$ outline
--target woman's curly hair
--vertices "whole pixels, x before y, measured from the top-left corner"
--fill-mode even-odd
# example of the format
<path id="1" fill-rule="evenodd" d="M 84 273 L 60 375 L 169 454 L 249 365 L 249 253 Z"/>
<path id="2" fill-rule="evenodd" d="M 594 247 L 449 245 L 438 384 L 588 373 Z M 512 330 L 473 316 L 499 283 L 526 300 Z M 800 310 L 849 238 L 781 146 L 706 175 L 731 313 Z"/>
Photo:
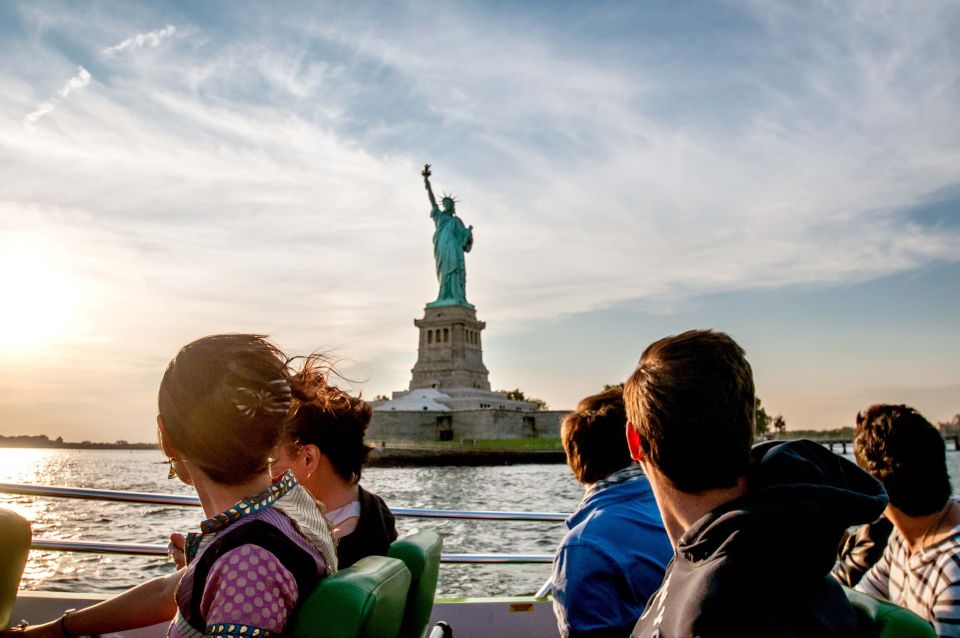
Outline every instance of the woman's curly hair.
<path id="1" fill-rule="evenodd" d="M 362 468 L 372 448 L 364 442 L 364 436 L 372 416 L 372 407 L 361 398 L 352 396 L 345 391 L 329 383 L 330 376 L 339 376 L 326 354 L 315 354 L 303 358 L 298 370 L 293 376 L 293 399 L 290 418 L 284 430 L 283 443 L 295 446 L 313 444 L 328 458 L 337 474 L 345 480 L 355 483 L 360 481 Z"/>

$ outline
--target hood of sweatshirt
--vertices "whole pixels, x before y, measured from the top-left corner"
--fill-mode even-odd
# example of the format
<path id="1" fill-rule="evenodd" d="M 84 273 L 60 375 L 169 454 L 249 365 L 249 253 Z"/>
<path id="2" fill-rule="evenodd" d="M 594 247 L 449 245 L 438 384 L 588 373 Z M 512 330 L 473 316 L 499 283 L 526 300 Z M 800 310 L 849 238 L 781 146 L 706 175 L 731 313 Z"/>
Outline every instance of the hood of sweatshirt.
<path id="1" fill-rule="evenodd" d="M 677 560 L 695 565 L 699 562 L 718 559 L 735 561 L 739 567 L 748 571 L 769 572 L 772 562 L 795 578 L 822 579 L 834 565 L 838 544 L 847 527 L 875 521 L 887 505 L 887 496 L 881 484 L 854 464 L 812 441 L 793 441 L 760 443 L 753 448 L 747 495 L 723 505 L 694 523 L 678 541 Z"/>

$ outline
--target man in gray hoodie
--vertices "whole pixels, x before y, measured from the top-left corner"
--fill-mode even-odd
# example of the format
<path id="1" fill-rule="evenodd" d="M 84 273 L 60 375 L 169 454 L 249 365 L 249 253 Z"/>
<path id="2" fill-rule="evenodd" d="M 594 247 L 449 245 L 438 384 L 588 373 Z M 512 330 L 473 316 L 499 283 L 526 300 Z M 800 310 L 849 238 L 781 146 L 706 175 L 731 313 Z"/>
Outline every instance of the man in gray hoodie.
<path id="1" fill-rule="evenodd" d="M 649 479 L 668 534 L 676 551 L 659 590 L 650 600 L 631 634 L 639 638 L 684 638 L 720 636 L 821 637 L 857 636 L 859 631 L 857 615 L 837 582 L 829 575 L 845 528 L 877 519 L 888 501 L 882 485 L 855 465 L 810 441 L 771 442 L 752 447 L 755 416 L 755 394 L 751 368 L 738 344 L 724 333 L 700 330 L 665 338 L 649 345 L 625 387 L 628 445 Z"/>

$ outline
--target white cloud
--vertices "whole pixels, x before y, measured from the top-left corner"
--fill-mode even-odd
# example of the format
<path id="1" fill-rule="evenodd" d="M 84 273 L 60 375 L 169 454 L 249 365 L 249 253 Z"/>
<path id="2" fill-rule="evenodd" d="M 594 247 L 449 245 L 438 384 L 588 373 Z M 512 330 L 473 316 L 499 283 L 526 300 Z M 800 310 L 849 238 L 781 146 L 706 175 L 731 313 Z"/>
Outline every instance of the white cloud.
<path id="1" fill-rule="evenodd" d="M 91 82 L 91 76 L 89 72 L 81 66 L 80 66 L 76 75 L 68 80 L 64 87 L 57 92 L 57 94 L 61 99 L 65 99 L 69 94 L 76 90 L 86 87 Z"/>
<path id="2" fill-rule="evenodd" d="M 148 47 L 155 48 L 165 39 L 175 34 L 177 28 L 173 25 L 167 25 L 161 29 L 139 34 L 126 39 L 116 45 L 104 48 L 102 52 L 106 55 L 111 55 L 130 48 L 137 48 Z"/>
<path id="3" fill-rule="evenodd" d="M 62 88 L 53 96 L 48 100 L 40 105 L 33 111 L 26 115 L 23 122 L 25 127 L 31 131 L 39 119 L 55 110 L 57 104 L 68 97 L 71 93 L 87 86 L 92 79 L 90 73 L 83 67 L 79 65 L 76 75 L 70 78 Z"/>
<path id="4" fill-rule="evenodd" d="M 56 108 L 52 102 L 45 102 L 37 107 L 37 109 L 26 115 L 24 121 L 25 125 L 31 126 L 43 116 L 53 111 Z"/>

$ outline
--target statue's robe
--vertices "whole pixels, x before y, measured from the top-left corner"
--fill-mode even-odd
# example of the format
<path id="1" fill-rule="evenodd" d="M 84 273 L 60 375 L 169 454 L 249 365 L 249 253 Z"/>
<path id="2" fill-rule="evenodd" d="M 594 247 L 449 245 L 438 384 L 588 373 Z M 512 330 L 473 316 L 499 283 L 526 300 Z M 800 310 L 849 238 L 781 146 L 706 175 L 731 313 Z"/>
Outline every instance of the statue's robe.
<path id="1" fill-rule="evenodd" d="M 469 305 L 466 299 L 465 288 L 466 279 L 464 253 L 470 251 L 473 241 L 472 232 L 466 228 L 461 219 L 452 213 L 434 207 L 430 214 L 435 224 L 435 231 L 433 235 L 434 253 L 437 277 L 439 284 L 438 300 L 429 305 Z"/>

